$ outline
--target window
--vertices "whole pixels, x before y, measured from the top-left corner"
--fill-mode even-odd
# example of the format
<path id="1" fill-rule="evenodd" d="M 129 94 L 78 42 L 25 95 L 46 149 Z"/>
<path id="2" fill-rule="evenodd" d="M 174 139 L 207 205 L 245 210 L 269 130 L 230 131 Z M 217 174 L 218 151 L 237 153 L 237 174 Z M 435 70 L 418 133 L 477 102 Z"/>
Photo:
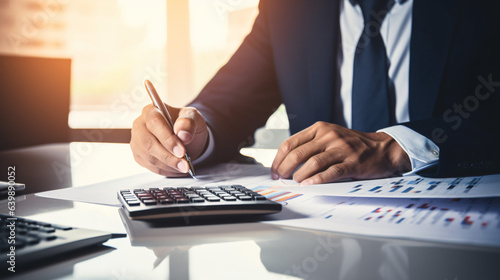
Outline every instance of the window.
<path id="1" fill-rule="evenodd" d="M 0 0 L 0 52 L 17 55 L 57 57 L 68 57 L 72 60 L 71 103 L 69 121 L 70 128 L 130 128 L 133 121 L 140 113 L 141 108 L 150 102 L 143 86 L 144 77 L 151 79 L 166 102 L 175 106 L 183 106 L 193 99 L 213 75 L 230 57 L 250 30 L 257 13 L 258 0 L 151 0 L 145 1 L 125 0 Z"/>

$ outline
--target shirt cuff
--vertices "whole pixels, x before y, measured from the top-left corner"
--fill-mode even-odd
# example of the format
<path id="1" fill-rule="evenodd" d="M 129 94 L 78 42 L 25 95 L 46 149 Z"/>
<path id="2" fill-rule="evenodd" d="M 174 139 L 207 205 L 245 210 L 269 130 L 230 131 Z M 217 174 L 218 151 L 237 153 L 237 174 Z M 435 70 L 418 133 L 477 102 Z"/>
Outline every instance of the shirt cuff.
<path id="1" fill-rule="evenodd" d="M 439 147 L 426 137 L 403 125 L 397 125 L 378 130 L 377 132 L 384 132 L 393 138 L 402 148 L 408 155 L 410 159 L 412 170 L 402 175 L 412 175 L 417 172 L 437 164 L 439 160 Z"/>
<path id="2" fill-rule="evenodd" d="M 193 165 L 202 163 L 210 157 L 214 150 L 214 139 L 213 134 L 209 126 L 207 126 L 208 134 L 208 145 L 204 152 L 201 154 L 202 155 L 192 162 Z"/>

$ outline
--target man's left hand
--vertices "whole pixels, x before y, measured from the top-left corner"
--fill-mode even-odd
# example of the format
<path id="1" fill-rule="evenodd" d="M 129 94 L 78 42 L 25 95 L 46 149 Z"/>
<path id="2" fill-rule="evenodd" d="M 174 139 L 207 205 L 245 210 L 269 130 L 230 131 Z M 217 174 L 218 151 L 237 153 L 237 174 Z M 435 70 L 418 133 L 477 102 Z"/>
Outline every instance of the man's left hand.
<path id="1" fill-rule="evenodd" d="M 282 143 L 274 160 L 271 169 L 273 179 L 284 178 L 289 178 L 293 175 L 293 179 L 303 185 L 320 184 L 347 178 L 362 179 L 380 178 L 403 173 L 412 169 L 408 155 L 392 137 L 382 132 L 376 133 L 367 133 L 353 130 L 337 125 L 324 122 L 319 122 L 294 135 Z M 296 170 L 301 165 L 303 166 Z"/>

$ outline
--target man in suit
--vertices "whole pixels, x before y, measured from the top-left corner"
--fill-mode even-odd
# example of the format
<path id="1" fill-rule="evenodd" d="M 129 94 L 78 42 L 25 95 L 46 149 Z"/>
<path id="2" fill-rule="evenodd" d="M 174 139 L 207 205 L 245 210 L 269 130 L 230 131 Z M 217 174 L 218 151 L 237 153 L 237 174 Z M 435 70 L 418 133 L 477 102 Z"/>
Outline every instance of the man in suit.
<path id="1" fill-rule="evenodd" d="M 184 175 L 189 168 L 182 156 L 186 150 L 199 162 L 223 161 L 235 157 L 241 147 L 252 144 L 250 140 L 256 128 L 262 126 L 279 104 L 285 103 L 293 136 L 281 144 L 271 169 L 273 178 L 292 178 L 304 185 L 330 182 L 345 178 L 377 178 L 415 171 L 434 176 L 459 176 L 500 172 L 499 149 L 496 143 L 499 135 L 500 53 L 500 5 L 495 0 L 341 0 L 337 1 L 317 0 L 262 0 L 259 6 L 260 12 L 250 33 L 226 65 L 222 68 L 187 108 L 170 108 L 175 122 L 173 131 L 169 129 L 159 112 L 149 105 L 133 124 L 131 145 L 136 161 L 143 166 L 157 173 L 172 176 Z"/>

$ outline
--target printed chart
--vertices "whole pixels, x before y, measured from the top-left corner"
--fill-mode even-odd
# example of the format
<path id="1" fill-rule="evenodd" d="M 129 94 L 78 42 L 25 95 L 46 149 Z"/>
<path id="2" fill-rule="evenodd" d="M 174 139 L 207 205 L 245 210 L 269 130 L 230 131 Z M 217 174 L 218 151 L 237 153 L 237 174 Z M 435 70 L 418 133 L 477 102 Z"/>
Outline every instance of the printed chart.
<path id="1" fill-rule="evenodd" d="M 313 229 L 382 236 L 429 240 L 443 242 L 453 242 L 495 246 L 500 247 L 500 198 L 385 198 L 318 196 L 303 196 L 300 200 L 292 201 L 288 204 L 289 209 L 309 216 L 309 218 L 277 221 L 272 223 L 295 227 L 304 227 Z"/>
<path id="2" fill-rule="evenodd" d="M 252 189 L 252 190 L 266 197 L 267 199 L 272 200 L 278 202 L 285 202 L 298 197 L 302 196 L 302 194 L 295 193 L 288 191 L 279 191 L 280 186 L 272 187 L 261 186 L 257 187 Z"/>
<path id="3" fill-rule="evenodd" d="M 440 197 L 444 198 L 469 197 L 491 197 L 496 196 L 500 197 L 500 175 L 492 175 L 488 176 L 469 177 L 455 178 L 425 178 L 417 176 L 400 177 L 376 180 L 357 181 L 325 184 L 304 187 L 294 186 L 283 187 L 282 191 L 293 191 L 304 194 L 347 196 L 376 197 Z"/>

